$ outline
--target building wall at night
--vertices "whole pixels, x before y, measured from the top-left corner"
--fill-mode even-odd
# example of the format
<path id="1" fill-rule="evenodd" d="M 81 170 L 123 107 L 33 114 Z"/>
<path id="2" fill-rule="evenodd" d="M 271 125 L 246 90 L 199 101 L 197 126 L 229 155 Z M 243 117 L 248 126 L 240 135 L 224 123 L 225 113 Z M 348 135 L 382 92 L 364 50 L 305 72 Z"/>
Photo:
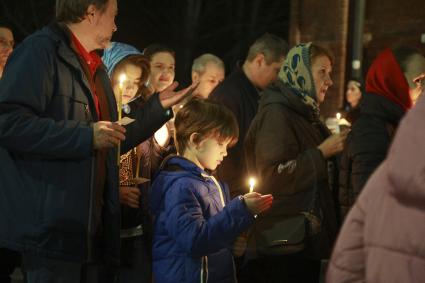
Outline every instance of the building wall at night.
<path id="1" fill-rule="evenodd" d="M 335 57 L 335 63 L 332 77 L 334 84 L 329 91 L 325 102 L 321 108 L 323 116 L 332 116 L 342 108 L 344 103 L 344 93 L 346 81 L 350 78 L 352 32 L 353 28 L 354 0 L 325 0 L 321 1 L 309 0 L 293 0 L 291 4 L 289 41 L 291 45 L 301 42 L 312 41 L 329 48 Z M 402 44 L 417 47 L 425 54 L 425 44 L 421 42 L 421 37 L 425 32 L 425 12 L 423 0 L 411 0 L 402 2 L 395 0 L 382 1 L 378 0 L 366 0 L 363 54 L 363 74 L 365 75 L 370 64 L 375 56 L 384 48 Z"/>
<path id="2" fill-rule="evenodd" d="M 311 41 L 329 49 L 332 53 L 334 57 L 333 73 L 332 77 L 334 84 L 328 91 L 326 99 L 321 108 L 321 112 L 323 116 L 331 116 L 342 106 L 344 85 L 346 49 L 348 24 L 348 0 L 328 0 L 324 1 L 308 0 L 301 1 L 293 0 L 291 4 L 291 14 L 289 43 L 293 45 L 298 43 Z"/>

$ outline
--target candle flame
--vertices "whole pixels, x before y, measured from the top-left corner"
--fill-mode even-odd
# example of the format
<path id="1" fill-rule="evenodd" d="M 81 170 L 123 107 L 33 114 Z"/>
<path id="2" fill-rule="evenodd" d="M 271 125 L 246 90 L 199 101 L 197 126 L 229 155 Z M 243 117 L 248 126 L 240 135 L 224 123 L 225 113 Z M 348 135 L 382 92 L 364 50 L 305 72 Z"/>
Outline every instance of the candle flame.
<path id="1" fill-rule="evenodd" d="M 255 178 L 252 178 L 252 176 L 249 180 L 250 189 L 249 191 L 250 193 L 253 192 L 255 184 L 256 184 L 256 182 Z"/>
<path id="2" fill-rule="evenodd" d="M 122 89 L 124 83 L 127 79 L 127 76 L 125 74 L 121 74 L 119 78 L 119 84 Z"/>
<path id="3" fill-rule="evenodd" d="M 341 113 L 337 113 L 336 115 L 336 119 L 340 120 L 341 118 Z"/>

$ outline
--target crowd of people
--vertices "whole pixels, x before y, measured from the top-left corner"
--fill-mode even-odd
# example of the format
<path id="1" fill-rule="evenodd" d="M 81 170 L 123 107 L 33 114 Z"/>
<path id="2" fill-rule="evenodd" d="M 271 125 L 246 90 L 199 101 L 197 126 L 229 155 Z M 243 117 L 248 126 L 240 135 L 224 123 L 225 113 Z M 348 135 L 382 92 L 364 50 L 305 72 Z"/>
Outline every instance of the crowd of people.
<path id="1" fill-rule="evenodd" d="M 0 23 L 0 262 L 0 282 L 8 282 L 15 268 L 20 267 L 27 283 L 46 282 L 74 283 L 85 282 L 288 282 L 315 283 L 326 278 L 327 282 L 420 282 L 425 275 L 425 257 L 420 224 L 425 220 L 424 197 L 423 140 L 425 133 L 420 123 L 424 115 L 425 57 L 415 47 L 397 46 L 380 51 L 364 78 L 352 78 L 347 84 L 345 116 L 352 127 L 331 133 L 324 122 L 319 110 L 332 83 L 332 70 L 336 60 L 328 49 L 314 42 L 301 43 L 291 47 L 278 36 L 267 33 L 252 42 L 245 59 L 226 75 L 224 62 L 214 54 L 205 53 L 193 60 L 190 86 L 179 87 L 175 80 L 176 58 L 174 50 L 161 44 L 151 44 L 142 50 L 125 43 L 111 42 L 118 10 L 117 0 L 56 0 L 56 20 L 27 38 L 14 49 L 13 29 Z"/>

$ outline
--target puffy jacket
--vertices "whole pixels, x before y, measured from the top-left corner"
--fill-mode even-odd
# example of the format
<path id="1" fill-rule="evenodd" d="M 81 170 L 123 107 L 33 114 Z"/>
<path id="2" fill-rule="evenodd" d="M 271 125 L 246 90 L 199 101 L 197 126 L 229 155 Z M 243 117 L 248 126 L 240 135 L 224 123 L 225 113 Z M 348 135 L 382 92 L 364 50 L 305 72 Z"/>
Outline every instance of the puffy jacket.
<path id="1" fill-rule="evenodd" d="M 345 148 L 342 154 L 340 166 L 339 187 L 339 194 L 340 212 L 343 219 L 351 207 L 354 203 L 368 179 L 374 171 L 385 158 L 394 134 L 400 120 L 404 114 L 404 110 L 395 103 L 382 96 L 369 93 L 364 93 L 361 103 L 359 116 L 353 125 L 352 129 L 347 138 Z"/>
<path id="2" fill-rule="evenodd" d="M 408 112 L 407 116 L 402 120 L 387 158 L 370 178 L 347 217 L 337 241 L 331 260 L 327 274 L 327 283 L 363 282 L 378 283 L 423 282 L 425 277 L 425 243 L 424 239 L 425 231 L 425 158 L 425 128 L 423 124 L 425 117 L 425 100 L 423 96 L 414 108 Z"/>
<path id="3" fill-rule="evenodd" d="M 87 260 L 92 252 L 98 250 L 105 260 L 117 264 L 119 260 L 119 246 L 120 210 L 118 191 L 118 174 L 116 147 L 108 150 L 106 158 L 106 176 L 103 199 L 96 198 L 94 190 L 96 155 L 93 149 L 93 132 L 92 123 L 98 120 L 89 84 L 76 54 L 70 46 L 70 41 L 64 26 L 54 23 L 29 37 L 15 49 L 6 66 L 3 78 L 0 82 L 0 159 L 2 165 L 0 171 L 0 245 L 16 250 L 61 259 L 79 261 Z M 122 144 L 122 152 L 127 151 L 150 136 L 169 118 L 159 102 L 158 96 L 154 95 L 144 108 L 138 110 L 135 122 L 127 126 L 126 139 Z M 116 101 L 104 66 L 100 66 L 95 75 L 101 80 L 113 122 L 117 119 Z M 95 203 L 103 203 L 102 219 L 103 225 L 103 237 L 95 239 L 93 223 L 94 216 L 93 208 Z"/>
<path id="4" fill-rule="evenodd" d="M 253 223 L 254 218 L 247 209 L 242 198 L 238 197 L 230 201 L 228 189 L 224 184 L 216 182 L 211 176 L 189 160 L 181 157 L 171 157 L 170 159 L 166 159 L 152 186 L 151 203 L 152 214 L 154 215 L 153 270 L 155 282 L 159 283 L 172 282 L 235 282 L 235 274 L 233 258 L 231 249 L 236 237 Z"/>

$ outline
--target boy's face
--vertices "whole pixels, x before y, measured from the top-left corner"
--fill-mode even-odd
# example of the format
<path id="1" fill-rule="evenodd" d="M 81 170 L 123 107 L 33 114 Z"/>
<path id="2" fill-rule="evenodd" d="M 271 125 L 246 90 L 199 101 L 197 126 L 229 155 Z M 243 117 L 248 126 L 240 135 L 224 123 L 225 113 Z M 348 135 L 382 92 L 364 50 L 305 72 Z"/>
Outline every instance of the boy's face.
<path id="1" fill-rule="evenodd" d="M 208 138 L 203 140 L 197 145 L 196 150 L 196 157 L 199 165 L 204 169 L 215 170 L 219 164 L 223 161 L 224 157 L 227 156 L 227 147 L 230 141 L 231 140 L 227 140 L 223 142 L 219 142 L 216 138 Z"/>

